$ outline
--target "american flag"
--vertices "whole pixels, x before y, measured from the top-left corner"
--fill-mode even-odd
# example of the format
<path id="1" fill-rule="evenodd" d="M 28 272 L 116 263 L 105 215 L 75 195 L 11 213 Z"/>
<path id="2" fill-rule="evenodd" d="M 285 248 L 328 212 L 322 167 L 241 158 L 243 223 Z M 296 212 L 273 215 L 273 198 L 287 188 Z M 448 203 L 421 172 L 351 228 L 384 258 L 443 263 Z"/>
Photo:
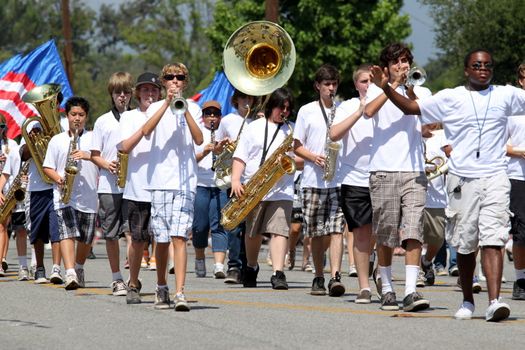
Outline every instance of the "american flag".
<path id="1" fill-rule="evenodd" d="M 23 102 L 22 97 L 25 93 L 37 86 L 52 83 L 59 84 L 64 98 L 63 104 L 73 94 L 57 49 L 54 40 L 50 40 L 29 53 L 25 55 L 19 54 L 5 61 L 0 63 L 0 113 L 6 117 L 8 126 L 8 130 L 7 137 L 14 138 L 20 134 L 20 127 L 26 118 L 39 114 L 34 107 Z"/>

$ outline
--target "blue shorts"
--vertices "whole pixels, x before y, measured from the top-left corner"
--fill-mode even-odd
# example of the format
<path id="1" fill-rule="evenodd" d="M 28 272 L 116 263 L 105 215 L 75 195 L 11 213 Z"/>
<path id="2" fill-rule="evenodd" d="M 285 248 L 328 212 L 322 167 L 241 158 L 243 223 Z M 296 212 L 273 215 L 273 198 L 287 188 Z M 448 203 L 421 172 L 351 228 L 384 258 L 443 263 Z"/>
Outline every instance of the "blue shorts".
<path id="1" fill-rule="evenodd" d="M 34 244 L 38 239 L 45 243 L 49 243 L 49 239 L 53 243 L 61 241 L 60 240 L 58 225 L 58 221 L 53 201 L 53 192 L 52 188 L 47 190 L 30 192 L 30 200 L 26 204 L 26 228 L 30 235 L 30 243 Z"/>

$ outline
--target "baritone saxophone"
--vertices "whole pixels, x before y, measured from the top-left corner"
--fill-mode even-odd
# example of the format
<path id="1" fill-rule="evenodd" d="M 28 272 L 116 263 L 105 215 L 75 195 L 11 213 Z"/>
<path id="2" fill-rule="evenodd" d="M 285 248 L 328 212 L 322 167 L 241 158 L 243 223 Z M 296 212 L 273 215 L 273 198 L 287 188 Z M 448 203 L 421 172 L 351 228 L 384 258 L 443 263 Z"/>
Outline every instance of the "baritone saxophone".
<path id="1" fill-rule="evenodd" d="M 262 165 L 259 169 L 244 186 L 244 194 L 238 198 L 232 198 L 221 211 L 221 225 L 227 230 L 231 230 L 240 224 L 253 209 L 285 174 L 291 175 L 296 171 L 296 165 L 294 159 L 286 153 L 292 149 L 293 141 L 293 130 L 289 123 L 285 121 L 289 128 L 290 132 L 282 143 Z"/>

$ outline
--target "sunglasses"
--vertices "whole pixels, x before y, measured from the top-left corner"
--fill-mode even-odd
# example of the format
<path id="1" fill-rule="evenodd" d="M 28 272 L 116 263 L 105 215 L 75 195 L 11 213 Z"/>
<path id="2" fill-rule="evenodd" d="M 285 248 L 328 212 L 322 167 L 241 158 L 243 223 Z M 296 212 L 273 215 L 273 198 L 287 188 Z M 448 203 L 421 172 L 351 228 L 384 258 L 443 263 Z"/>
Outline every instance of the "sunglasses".
<path id="1" fill-rule="evenodd" d="M 471 66 L 472 69 L 476 71 L 479 71 L 483 66 L 488 70 L 492 70 L 494 66 L 493 63 L 490 63 L 474 62 Z"/>
<path id="2" fill-rule="evenodd" d="M 167 81 L 171 81 L 176 78 L 179 81 L 184 81 L 186 78 L 187 77 L 183 74 L 165 74 L 163 77 L 164 80 Z"/>
<path id="3" fill-rule="evenodd" d="M 3 123 L 0 124 L 0 129 L 4 130 L 5 129 L 7 128 L 7 124 Z"/>
<path id="4" fill-rule="evenodd" d="M 204 116 L 211 116 L 220 117 L 222 112 L 215 109 L 210 110 L 206 109 L 208 110 L 204 110 L 203 113 Z"/>

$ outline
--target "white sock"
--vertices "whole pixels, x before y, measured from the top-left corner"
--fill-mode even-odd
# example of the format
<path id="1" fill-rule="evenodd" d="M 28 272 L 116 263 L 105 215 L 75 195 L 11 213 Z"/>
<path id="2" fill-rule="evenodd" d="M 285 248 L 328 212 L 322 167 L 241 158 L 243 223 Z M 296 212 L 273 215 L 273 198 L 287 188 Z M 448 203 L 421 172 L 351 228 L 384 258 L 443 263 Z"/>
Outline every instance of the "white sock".
<path id="1" fill-rule="evenodd" d="M 385 266 L 387 267 L 382 266 L 378 266 L 381 278 L 382 290 L 382 295 L 384 295 L 388 292 L 393 292 L 392 283 L 391 281 L 392 277 L 392 267 L 390 266 Z"/>
<path id="2" fill-rule="evenodd" d="M 370 292 L 371 292 L 371 288 L 369 287 L 367 288 L 363 288 L 359 291 L 362 292 L 366 290 Z"/>
<path id="3" fill-rule="evenodd" d="M 112 274 L 113 281 L 122 280 L 123 280 L 123 279 L 122 275 L 120 271 L 113 273 Z"/>
<path id="4" fill-rule="evenodd" d="M 168 285 L 158 285 L 157 283 L 157 289 L 160 289 L 158 290 L 168 288 Z"/>
<path id="5" fill-rule="evenodd" d="M 525 269 L 515 269 L 516 279 L 516 280 L 521 279 L 525 279 Z"/>
<path id="6" fill-rule="evenodd" d="M 18 256 L 19 266 L 22 267 L 27 268 L 27 257 L 25 256 Z"/>
<path id="7" fill-rule="evenodd" d="M 52 267 L 53 270 L 56 269 L 60 271 L 61 269 L 60 265 L 56 264 L 53 264 L 53 269 Z"/>
<path id="8" fill-rule="evenodd" d="M 73 275 L 77 276 L 76 275 L 76 273 L 74 268 L 72 269 L 66 269 L 66 275 L 72 276 Z"/>
<path id="9" fill-rule="evenodd" d="M 83 264 L 75 263 L 75 270 L 80 270 L 84 269 L 84 265 Z"/>
<path id="10" fill-rule="evenodd" d="M 419 270 L 419 266 L 413 265 L 406 265 L 405 268 L 406 273 L 405 290 L 405 296 L 406 296 L 412 293 L 416 292 L 416 284 L 418 276 Z"/>
<path id="11" fill-rule="evenodd" d="M 36 255 L 34 247 L 32 247 L 31 250 L 31 266 L 37 266 L 36 257 Z"/>

